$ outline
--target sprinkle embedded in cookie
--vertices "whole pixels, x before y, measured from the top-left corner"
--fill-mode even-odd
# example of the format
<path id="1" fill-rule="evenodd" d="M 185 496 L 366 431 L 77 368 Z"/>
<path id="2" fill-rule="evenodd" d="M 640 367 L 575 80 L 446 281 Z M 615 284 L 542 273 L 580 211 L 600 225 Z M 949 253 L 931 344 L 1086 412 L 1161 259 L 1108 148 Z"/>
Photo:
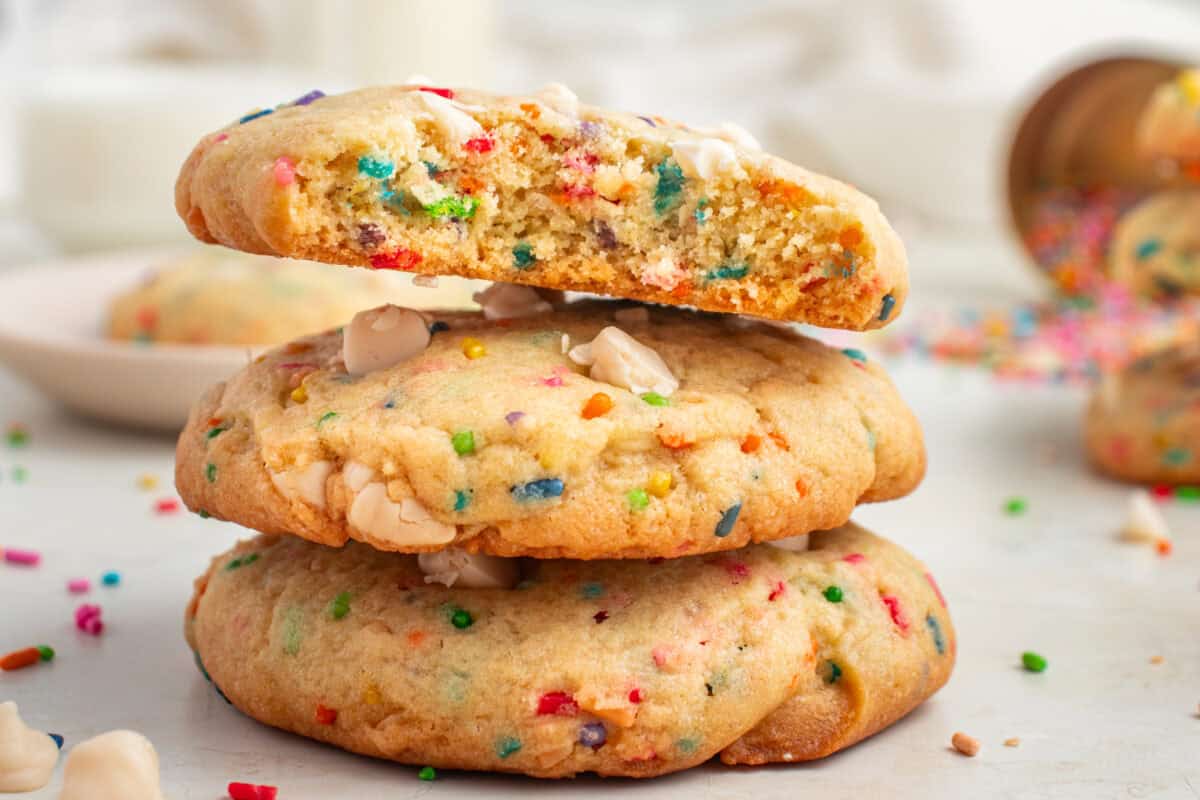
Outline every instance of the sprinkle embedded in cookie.
<path id="1" fill-rule="evenodd" d="M 907 265 L 902 245 L 873 200 L 854 189 L 761 152 L 753 138 L 733 125 L 707 130 L 582 105 L 567 88 L 556 84 L 532 96 L 506 97 L 465 90 L 410 85 L 367 89 L 249 116 L 199 142 L 183 168 L 176 186 L 176 209 L 197 238 L 242 250 L 351 265 L 434 274 L 446 273 L 852 329 L 879 327 L 897 315 L 907 293 Z"/>
<path id="2" fill-rule="evenodd" d="M 1108 253 L 1110 277 L 1140 295 L 1156 298 L 1168 299 L 1200 294 L 1200 190 L 1173 190 L 1152 195 L 1122 215 L 1115 226 Z"/>
<path id="3" fill-rule="evenodd" d="M 888 726 L 936 692 L 949 677 L 956 655 L 955 629 L 926 568 L 899 547 L 852 525 L 812 535 L 812 549 L 801 553 L 757 545 L 713 556 L 647 561 L 522 561 L 521 573 L 472 585 L 429 570 L 431 557 L 383 553 L 355 543 L 337 550 L 286 537 L 259 536 L 216 558 L 189 603 L 184 629 L 202 671 L 233 704 L 260 721 L 364 754 L 441 768 L 484 769 L 560 778 L 582 772 L 645 777 L 683 770 L 718 755 L 728 765 L 807 761 L 838 751 Z M 916 623 L 901 628 L 884 597 Z"/>
<path id="4" fill-rule="evenodd" d="M 923 473 L 924 454 L 919 427 L 880 368 L 855 350 L 851 355 L 771 325 L 613 303 L 581 303 L 537 316 L 492 320 L 470 313 L 428 314 L 427 345 L 359 373 L 347 349 L 356 324 L 270 352 L 200 400 L 177 444 L 177 486 L 189 507 L 269 533 L 290 533 L 331 545 L 355 538 L 387 551 L 424 552 L 451 546 L 495 555 L 584 558 L 674 557 L 798 535 L 844 523 L 857 503 L 901 496 L 915 487 Z"/>

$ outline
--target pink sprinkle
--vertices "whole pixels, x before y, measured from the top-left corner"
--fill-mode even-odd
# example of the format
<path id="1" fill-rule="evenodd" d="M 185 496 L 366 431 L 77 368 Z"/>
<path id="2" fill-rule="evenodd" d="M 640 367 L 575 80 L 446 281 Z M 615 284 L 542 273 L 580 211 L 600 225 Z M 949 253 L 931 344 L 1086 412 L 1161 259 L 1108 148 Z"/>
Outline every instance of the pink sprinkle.
<path id="1" fill-rule="evenodd" d="M 565 165 L 577 170 L 583 174 L 590 175 L 595 172 L 595 166 L 598 162 L 598 157 L 593 154 L 587 154 L 582 159 L 572 154 L 568 154 L 562 159 Z"/>
<path id="2" fill-rule="evenodd" d="M 732 560 L 727 560 L 722 562 L 723 567 L 729 576 L 733 579 L 733 583 L 737 584 L 744 578 L 748 577 L 750 573 L 750 569 L 748 565 L 743 562 Z"/>
<path id="3" fill-rule="evenodd" d="M 82 604 L 75 610 L 75 623 L 78 629 L 91 635 L 98 635 L 103 632 L 104 627 L 101 617 L 101 610 L 100 606 L 91 604 Z"/>
<path id="4" fill-rule="evenodd" d="M 583 185 L 565 185 L 563 189 L 563 195 L 569 198 L 573 198 L 580 199 L 594 196 L 596 193 L 592 187 Z"/>
<path id="5" fill-rule="evenodd" d="M 89 592 L 91 587 L 90 580 L 86 578 L 76 578 L 68 581 L 67 584 L 67 588 L 70 593 L 77 594 Z"/>
<path id="6" fill-rule="evenodd" d="M 947 607 L 946 601 L 940 588 L 931 574 L 926 571 L 925 577 L 928 582 L 935 593 L 943 609 Z"/>
<path id="7" fill-rule="evenodd" d="M 907 632 L 910 624 L 901 607 L 899 599 L 892 595 L 881 595 L 879 599 L 887 606 L 894 624 L 903 632 Z"/>
<path id="8" fill-rule="evenodd" d="M 227 133 L 221 133 L 214 138 L 214 143 L 220 143 L 226 141 L 229 137 Z"/>
<path id="9" fill-rule="evenodd" d="M 777 581 L 772 590 L 769 594 L 768 599 L 771 602 L 775 601 L 776 599 L 784 594 L 786 590 L 786 584 L 782 581 Z"/>
<path id="10" fill-rule="evenodd" d="M 13 549 L 6 549 L 4 552 L 4 559 L 8 563 L 25 566 L 36 566 L 39 564 L 41 557 L 40 553 L 31 550 Z"/>
<path id="11" fill-rule="evenodd" d="M 295 164 L 291 159 L 285 156 L 281 156 L 275 160 L 273 167 L 273 174 L 276 185 L 282 187 L 290 186 L 295 180 Z"/>
<path id="12" fill-rule="evenodd" d="M 656 666 L 661 669 L 667 666 L 670 656 L 669 649 L 664 646 L 654 647 L 652 651 L 652 657 Z"/>
<path id="13" fill-rule="evenodd" d="M 172 514 L 178 512 L 180 508 L 180 504 L 178 500 L 173 498 L 166 498 L 156 501 L 154 507 L 155 512 L 159 514 Z"/>
<path id="14" fill-rule="evenodd" d="M 851 564 L 858 564 L 863 562 L 867 559 L 862 553 L 851 553 L 842 558 L 843 561 Z"/>
<path id="15" fill-rule="evenodd" d="M 548 378 L 543 378 L 541 381 L 542 384 L 549 387 L 560 387 L 564 385 L 563 378 L 559 375 L 555 375 Z"/>

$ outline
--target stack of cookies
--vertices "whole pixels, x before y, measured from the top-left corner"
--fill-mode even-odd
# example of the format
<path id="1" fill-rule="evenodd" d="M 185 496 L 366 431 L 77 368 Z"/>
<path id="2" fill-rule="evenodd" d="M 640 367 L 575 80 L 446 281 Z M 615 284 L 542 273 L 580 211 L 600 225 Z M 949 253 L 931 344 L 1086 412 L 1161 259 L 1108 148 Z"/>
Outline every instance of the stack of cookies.
<path id="1" fill-rule="evenodd" d="M 260 721 L 354 751 L 413 764 L 558 777 L 583 773 L 648 777 L 690 767 L 718 755 L 729 765 L 817 759 L 865 738 L 903 716 L 946 683 L 955 657 L 954 633 L 943 601 L 926 568 L 900 548 L 848 522 L 857 503 L 901 498 L 917 486 L 926 464 L 920 428 L 882 370 L 856 349 L 836 350 L 791 331 L 792 321 L 859 330 L 883 325 L 900 313 L 908 284 L 903 246 L 873 201 L 852 188 L 767 155 L 736 125 L 706 130 L 584 106 L 560 84 L 522 98 L 407 84 L 302 100 L 253 114 L 199 142 L 177 184 L 177 208 L 196 237 L 245 251 L 349 265 L 491 279 L 478 312 L 420 312 L 391 305 L 359 313 L 341 329 L 299 339 L 260 358 L 199 400 L 177 445 L 177 486 L 190 509 L 257 529 L 263 534 L 217 557 L 196 586 L 185 630 L 204 672 L 236 707 Z M 623 298 L 565 301 L 564 290 Z"/>

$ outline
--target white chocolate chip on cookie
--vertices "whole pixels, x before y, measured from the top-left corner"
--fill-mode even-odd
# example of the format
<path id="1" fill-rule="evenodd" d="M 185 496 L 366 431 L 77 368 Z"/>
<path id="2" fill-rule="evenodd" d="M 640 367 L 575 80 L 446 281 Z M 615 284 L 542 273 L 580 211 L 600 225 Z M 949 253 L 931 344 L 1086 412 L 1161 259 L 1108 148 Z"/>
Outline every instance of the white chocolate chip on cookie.
<path id="1" fill-rule="evenodd" d="M 475 294 L 473 300 L 481 306 L 484 317 L 489 320 L 510 319 L 534 316 L 552 311 L 553 307 L 534 288 L 513 284 L 496 282 L 483 291 Z"/>
<path id="2" fill-rule="evenodd" d="M 334 467 L 332 462 L 321 460 L 312 463 L 305 467 L 281 472 L 269 471 L 270 478 L 280 493 L 289 498 L 298 498 L 319 509 L 324 509 L 326 505 L 325 494 L 325 484 Z"/>
<path id="3" fill-rule="evenodd" d="M 373 539 L 405 546 L 420 546 L 444 544 L 453 540 L 456 534 L 456 526 L 436 521 L 418 500 L 406 497 L 398 503 L 389 499 L 386 486 L 380 482 L 370 482 L 357 492 L 349 508 L 347 519 L 352 526 Z"/>
<path id="4" fill-rule="evenodd" d="M 653 391 L 665 397 L 671 396 L 680 384 L 657 352 L 639 342 L 617 327 L 609 326 L 602 329 L 590 343 L 579 345 L 571 349 L 568 355 L 575 363 L 591 367 L 590 375 L 592 379 L 628 389 L 637 394 Z"/>
<path id="5" fill-rule="evenodd" d="M 348 372 L 354 376 L 359 376 L 400 363 L 422 352 L 428 347 L 431 337 L 424 318 L 415 311 L 392 305 L 387 305 L 358 313 L 343 332 L 343 358 Z"/>
<path id="6" fill-rule="evenodd" d="M 452 547 L 436 552 L 418 554 L 418 566 L 426 576 L 425 583 L 441 583 L 449 587 L 457 585 L 467 588 L 494 588 L 509 589 L 516 585 L 519 575 L 517 559 L 492 556 L 480 553 L 472 554 L 461 549 Z"/>
<path id="7" fill-rule="evenodd" d="M 696 140 L 684 140 L 672 143 L 672 154 L 686 176 L 706 180 L 719 176 L 730 175 L 738 176 L 741 172 L 734 147 L 722 139 L 707 138 Z"/>
<path id="8" fill-rule="evenodd" d="M 805 534 L 767 542 L 771 546 L 781 549 L 794 552 L 801 552 L 809 550 L 809 534 Z"/>

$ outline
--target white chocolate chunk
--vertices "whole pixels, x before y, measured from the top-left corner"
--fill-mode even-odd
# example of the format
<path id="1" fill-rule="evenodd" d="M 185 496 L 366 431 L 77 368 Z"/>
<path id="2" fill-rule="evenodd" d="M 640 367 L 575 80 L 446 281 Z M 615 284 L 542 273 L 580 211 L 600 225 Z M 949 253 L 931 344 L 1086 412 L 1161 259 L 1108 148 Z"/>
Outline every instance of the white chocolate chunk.
<path id="1" fill-rule="evenodd" d="M 467 141 L 484 135 L 484 130 L 476 120 L 462 110 L 463 106 L 432 92 L 417 91 L 418 101 L 423 104 L 424 108 L 440 131 L 450 142 L 460 147 Z"/>
<path id="2" fill-rule="evenodd" d="M 459 548 L 450 547 L 440 551 L 418 554 L 418 566 L 425 575 L 425 583 L 441 583 L 448 587 L 457 585 L 467 588 L 490 588 L 509 589 L 516 585 L 519 577 L 518 563 L 516 559 L 499 557 L 483 554 L 471 554 Z"/>
<path id="3" fill-rule="evenodd" d="M 388 497 L 386 485 L 378 481 L 367 484 L 355 495 L 346 518 L 354 528 L 376 539 L 404 546 L 420 546 L 444 544 L 453 540 L 456 534 L 456 526 L 440 522 L 434 519 L 420 502 L 413 498 L 405 498 L 398 504 Z"/>
<path id="4" fill-rule="evenodd" d="M 422 352 L 428 347 L 431 337 L 425 320 L 418 312 L 392 305 L 387 305 L 358 313 L 344 330 L 343 339 L 343 360 L 350 375 L 359 376 L 400 363 Z"/>
<path id="5" fill-rule="evenodd" d="M 706 138 L 697 140 L 685 140 L 677 141 L 672 144 L 672 154 L 685 176 L 707 180 L 719 176 L 741 174 L 741 169 L 738 163 L 737 154 L 732 145 L 721 139 Z"/>
<path id="6" fill-rule="evenodd" d="M 374 477 L 375 473 L 371 467 L 356 461 L 347 461 L 343 468 L 343 482 L 348 489 L 354 492 L 358 492 Z"/>
<path id="7" fill-rule="evenodd" d="M 1139 489 L 1132 492 L 1129 499 L 1126 518 L 1121 534 L 1124 540 L 1138 542 L 1156 542 L 1162 540 L 1169 540 L 1170 536 L 1166 521 L 1150 494 L 1145 489 Z"/>
<path id="8" fill-rule="evenodd" d="M 591 367 L 590 378 L 628 389 L 637 394 L 653 391 L 665 397 L 671 396 L 680 384 L 657 352 L 639 342 L 617 327 L 607 326 L 590 343 L 579 345 L 571 349 L 568 356 L 575 363 Z"/>
<path id="9" fill-rule="evenodd" d="M 115 730 L 90 739 L 74 747 L 66 759 L 63 786 L 58 800 L 164 800 L 160 787 L 159 758 L 151 742 L 140 734 L 129 730 Z"/>
<path id="10" fill-rule="evenodd" d="M 577 116 L 579 100 L 575 93 L 562 83 L 553 82 L 546 85 L 536 93 L 535 97 L 549 107 L 565 115 L 573 117 Z"/>
<path id="11" fill-rule="evenodd" d="M 270 478 L 280 493 L 289 498 L 298 498 L 319 509 L 324 509 L 326 505 L 325 492 L 325 482 L 335 467 L 330 461 L 318 460 L 302 468 L 280 472 L 270 471 Z"/>
<path id="12" fill-rule="evenodd" d="M 757 139 L 744 128 L 736 123 L 726 121 L 711 129 L 698 129 L 698 132 L 721 139 L 749 150 L 761 150 L 761 146 Z"/>
<path id="13" fill-rule="evenodd" d="M 59 756 L 58 746 L 48 734 L 29 728 L 20 717 L 15 702 L 0 703 L 0 792 L 29 792 L 39 789 L 48 783 L 51 778 Z"/>
<path id="14" fill-rule="evenodd" d="M 475 294 L 473 300 L 481 306 L 484 317 L 488 320 L 509 319 L 533 316 L 553 311 L 552 305 L 542 298 L 535 289 L 527 286 L 496 282 L 483 291 Z"/>
<path id="15" fill-rule="evenodd" d="M 767 542 L 770 546 L 789 551 L 798 552 L 803 552 L 809 550 L 809 534 L 805 534 Z"/>

